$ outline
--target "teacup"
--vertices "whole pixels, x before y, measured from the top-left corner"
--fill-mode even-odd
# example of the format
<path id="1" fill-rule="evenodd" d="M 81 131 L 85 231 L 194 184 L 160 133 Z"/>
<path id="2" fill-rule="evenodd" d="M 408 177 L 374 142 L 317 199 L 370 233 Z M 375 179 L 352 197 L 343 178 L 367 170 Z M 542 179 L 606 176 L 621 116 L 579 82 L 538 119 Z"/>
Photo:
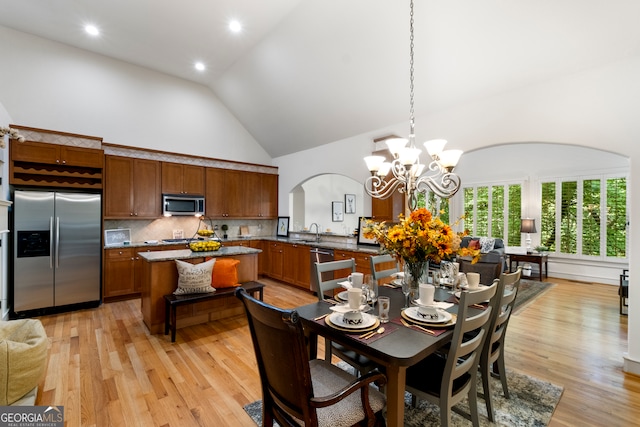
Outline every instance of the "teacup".
<path id="1" fill-rule="evenodd" d="M 362 323 L 363 321 L 362 313 L 359 311 L 351 311 L 344 313 L 344 314 L 342 319 L 344 324 L 351 325 L 358 325 Z"/>
<path id="2" fill-rule="evenodd" d="M 421 305 L 431 306 L 434 302 L 435 286 L 430 284 L 424 283 L 419 283 L 419 298 L 418 303 Z"/>
<path id="3" fill-rule="evenodd" d="M 347 297 L 349 308 L 352 310 L 359 310 L 362 305 L 366 304 L 367 298 L 362 292 L 362 288 L 354 288 L 347 289 L 347 293 L 348 299 Z"/>
<path id="4" fill-rule="evenodd" d="M 355 272 L 350 275 L 347 278 L 353 288 L 361 288 L 363 283 L 364 275 L 363 273 Z"/>
<path id="5" fill-rule="evenodd" d="M 477 290 L 479 286 L 480 280 L 480 274 L 478 273 L 472 272 L 468 272 L 467 274 L 466 272 L 468 287 L 469 290 Z"/>

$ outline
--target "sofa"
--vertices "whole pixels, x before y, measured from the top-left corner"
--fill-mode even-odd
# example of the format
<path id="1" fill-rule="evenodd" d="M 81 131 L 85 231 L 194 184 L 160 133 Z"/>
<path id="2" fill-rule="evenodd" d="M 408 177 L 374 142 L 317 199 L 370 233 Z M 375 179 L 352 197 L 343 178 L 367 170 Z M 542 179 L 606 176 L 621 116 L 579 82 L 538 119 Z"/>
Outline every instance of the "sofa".
<path id="1" fill-rule="evenodd" d="M 481 256 L 478 262 L 473 265 L 470 257 L 462 257 L 458 259 L 460 266 L 460 272 L 475 272 L 480 274 L 480 284 L 489 285 L 505 271 L 506 267 L 506 254 L 503 240 L 499 238 L 477 237 L 466 236 L 462 238 L 461 247 L 475 246 L 481 250 Z"/>

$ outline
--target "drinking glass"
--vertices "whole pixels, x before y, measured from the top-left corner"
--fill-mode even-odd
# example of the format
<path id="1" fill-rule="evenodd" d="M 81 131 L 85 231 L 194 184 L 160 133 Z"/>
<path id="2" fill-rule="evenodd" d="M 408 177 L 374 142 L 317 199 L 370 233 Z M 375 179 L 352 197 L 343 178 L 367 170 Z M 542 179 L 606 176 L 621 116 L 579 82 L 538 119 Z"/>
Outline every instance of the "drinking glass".
<path id="1" fill-rule="evenodd" d="M 402 291 L 405 297 L 405 306 L 403 307 L 408 308 L 409 306 L 409 296 L 411 292 L 411 286 L 410 281 L 403 278 L 402 283 Z"/>
<path id="2" fill-rule="evenodd" d="M 379 304 L 379 318 L 381 323 L 385 323 L 389 322 L 389 316 L 390 298 L 385 296 L 379 296 L 378 300 Z"/>
<path id="3" fill-rule="evenodd" d="M 378 283 L 372 274 L 366 274 L 364 277 L 364 284 L 368 289 L 368 301 L 373 308 L 377 300 L 379 291 L 378 290 Z"/>

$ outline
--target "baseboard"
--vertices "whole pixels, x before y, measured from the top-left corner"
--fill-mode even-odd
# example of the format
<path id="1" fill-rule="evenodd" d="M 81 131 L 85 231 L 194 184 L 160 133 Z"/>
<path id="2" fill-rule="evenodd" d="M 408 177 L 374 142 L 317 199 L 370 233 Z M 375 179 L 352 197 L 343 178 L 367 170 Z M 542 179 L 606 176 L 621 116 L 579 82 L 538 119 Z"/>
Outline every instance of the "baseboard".
<path id="1" fill-rule="evenodd" d="M 631 359 L 626 351 L 623 355 L 624 361 L 623 370 L 624 372 L 640 376 L 640 361 Z"/>

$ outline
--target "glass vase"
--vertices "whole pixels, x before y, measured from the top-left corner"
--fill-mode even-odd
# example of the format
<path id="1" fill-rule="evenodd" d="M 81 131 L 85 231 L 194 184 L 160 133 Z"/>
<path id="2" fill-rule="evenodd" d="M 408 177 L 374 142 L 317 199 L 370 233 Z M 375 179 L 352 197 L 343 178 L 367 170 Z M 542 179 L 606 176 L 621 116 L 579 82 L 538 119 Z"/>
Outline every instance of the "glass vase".
<path id="1" fill-rule="evenodd" d="M 414 262 L 405 261 L 404 266 L 404 280 L 408 282 L 410 287 L 410 293 L 409 298 L 412 300 L 419 298 L 419 283 L 428 283 L 429 264 L 429 260 Z"/>

